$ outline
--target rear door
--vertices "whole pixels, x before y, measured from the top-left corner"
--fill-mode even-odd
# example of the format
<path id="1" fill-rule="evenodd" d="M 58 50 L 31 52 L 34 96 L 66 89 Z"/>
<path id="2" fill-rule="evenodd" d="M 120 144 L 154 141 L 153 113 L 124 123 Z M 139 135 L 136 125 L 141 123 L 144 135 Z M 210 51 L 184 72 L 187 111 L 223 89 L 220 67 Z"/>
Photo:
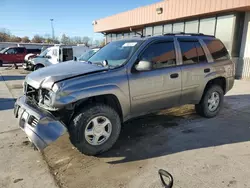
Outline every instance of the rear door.
<path id="1" fill-rule="evenodd" d="M 197 39 L 179 38 L 178 41 L 179 41 L 180 51 L 182 59 L 181 71 L 182 73 L 182 89 L 181 104 L 195 104 L 199 102 L 203 93 L 204 88 L 206 83 L 206 76 L 211 70 L 210 71 L 210 66 L 207 60 L 207 58 L 203 48 L 199 40 Z"/>
<path id="2" fill-rule="evenodd" d="M 16 48 L 16 55 L 15 59 L 16 57 L 16 62 L 21 63 L 23 63 L 25 55 L 26 55 L 26 51 L 25 48 L 19 47 L 21 48 Z"/>
<path id="3" fill-rule="evenodd" d="M 158 41 L 148 45 L 144 51 L 139 55 L 138 60 L 134 65 L 135 66 L 140 60 L 149 61 L 153 63 L 153 69 L 149 71 L 140 72 L 134 71 L 136 72 L 131 71 L 129 75 L 129 81 L 131 101 L 131 109 L 133 116 L 139 115 L 163 108 L 171 107 L 179 104 L 181 93 L 181 69 L 177 65 L 176 56 L 175 45 L 174 41 Z"/>

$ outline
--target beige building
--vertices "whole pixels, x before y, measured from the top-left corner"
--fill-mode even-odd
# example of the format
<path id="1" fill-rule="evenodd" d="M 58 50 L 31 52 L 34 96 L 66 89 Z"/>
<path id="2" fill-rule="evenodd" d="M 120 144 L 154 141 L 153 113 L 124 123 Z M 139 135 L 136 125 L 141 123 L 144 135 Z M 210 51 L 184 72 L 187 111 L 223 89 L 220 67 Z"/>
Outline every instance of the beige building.
<path id="1" fill-rule="evenodd" d="M 250 0 L 163 0 L 158 3 L 138 8 L 112 16 L 93 21 L 94 31 L 105 34 L 106 42 L 109 42 L 125 38 L 135 37 L 139 33 L 148 36 L 161 35 L 165 33 L 185 32 L 186 33 L 201 33 L 215 36 L 223 41 L 236 63 L 237 68 L 236 72 L 236 76 L 240 78 L 250 78 Z M 130 30 L 131 27 L 132 33 Z"/>

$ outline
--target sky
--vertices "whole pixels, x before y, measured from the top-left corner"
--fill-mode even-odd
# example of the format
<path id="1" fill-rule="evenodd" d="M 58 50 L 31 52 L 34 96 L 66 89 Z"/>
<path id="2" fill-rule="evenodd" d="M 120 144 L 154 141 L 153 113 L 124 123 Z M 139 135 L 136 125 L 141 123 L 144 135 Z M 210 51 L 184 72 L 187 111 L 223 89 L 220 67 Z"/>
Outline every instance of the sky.
<path id="1" fill-rule="evenodd" d="M 94 39 L 98 39 L 102 38 L 102 34 L 97 34 L 93 32 L 92 20 L 96 20 L 129 10 L 142 6 L 152 4 L 162 0 L 104 0 L 106 1 L 98 0 L 0 0 L 0 29 L 5 28 L 9 30 L 13 34 L 21 37 L 26 36 L 33 37 L 33 35 L 38 34 L 43 36 L 47 34 L 51 35 L 51 24 L 50 19 L 54 18 L 54 24 L 55 36 L 60 37 L 63 33 L 70 36 L 88 36 Z"/>

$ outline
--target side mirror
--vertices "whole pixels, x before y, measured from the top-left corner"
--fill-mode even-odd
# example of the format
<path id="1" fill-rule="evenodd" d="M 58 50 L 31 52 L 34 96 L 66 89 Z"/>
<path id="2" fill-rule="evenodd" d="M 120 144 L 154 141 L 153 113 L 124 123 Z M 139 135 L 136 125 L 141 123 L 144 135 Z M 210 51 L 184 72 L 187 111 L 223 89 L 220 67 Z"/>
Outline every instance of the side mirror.
<path id="1" fill-rule="evenodd" d="M 49 55 L 46 56 L 47 59 L 51 59 L 51 56 Z"/>
<path id="2" fill-rule="evenodd" d="M 77 61 L 77 57 L 74 56 L 73 59 L 75 61 Z"/>
<path id="3" fill-rule="evenodd" d="M 152 70 L 153 66 L 152 62 L 146 61 L 140 61 L 135 67 L 136 70 L 141 72 L 142 71 L 148 71 Z"/>

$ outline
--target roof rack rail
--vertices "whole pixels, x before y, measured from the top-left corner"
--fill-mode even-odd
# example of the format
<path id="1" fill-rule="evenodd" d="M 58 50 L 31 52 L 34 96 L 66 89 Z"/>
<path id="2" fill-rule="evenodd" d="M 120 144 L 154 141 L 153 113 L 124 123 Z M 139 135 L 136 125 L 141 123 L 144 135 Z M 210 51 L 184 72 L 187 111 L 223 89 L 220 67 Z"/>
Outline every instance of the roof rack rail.
<path id="1" fill-rule="evenodd" d="M 184 35 L 199 36 L 204 36 L 215 37 L 212 35 L 208 35 L 201 33 L 189 33 L 181 32 L 178 32 L 174 33 L 167 33 L 163 34 L 164 36 L 171 35 Z"/>

